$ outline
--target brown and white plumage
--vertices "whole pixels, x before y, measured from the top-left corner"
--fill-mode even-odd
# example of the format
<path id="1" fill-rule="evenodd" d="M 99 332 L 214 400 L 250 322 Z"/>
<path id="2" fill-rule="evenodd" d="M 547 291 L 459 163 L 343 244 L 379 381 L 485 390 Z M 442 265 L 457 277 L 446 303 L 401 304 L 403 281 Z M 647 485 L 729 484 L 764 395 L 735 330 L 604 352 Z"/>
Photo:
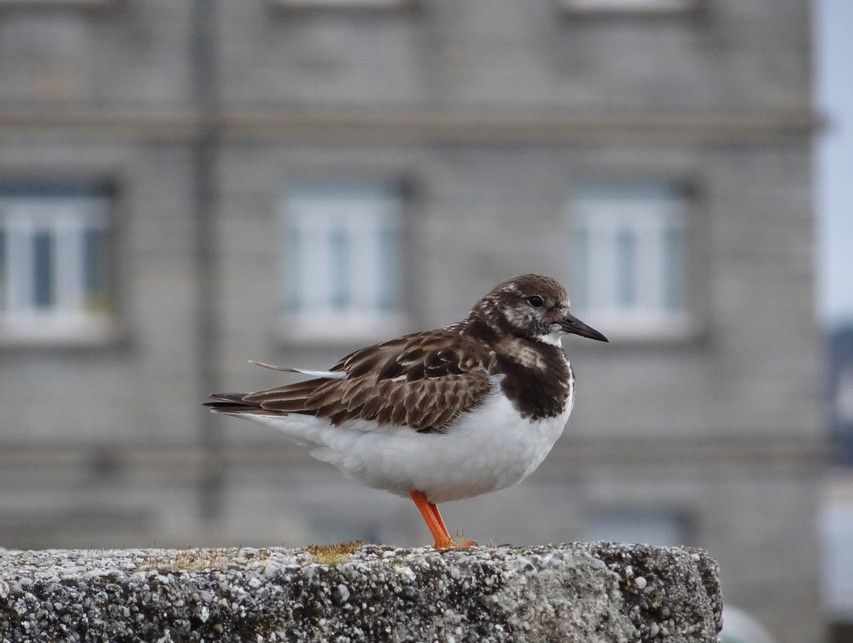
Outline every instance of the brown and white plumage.
<path id="1" fill-rule="evenodd" d="M 421 432 L 442 432 L 458 415 L 478 406 L 490 389 L 489 369 L 494 357 L 488 345 L 449 328 L 415 333 L 377 345 L 361 349 L 345 357 L 329 370 L 330 374 L 342 374 L 339 378 L 323 377 L 243 395 L 217 395 L 208 405 L 218 411 L 236 413 L 299 413 L 327 419 L 334 427 L 355 419 L 374 421 L 381 425 L 395 425 Z"/>
<path id="2" fill-rule="evenodd" d="M 313 379 L 246 394 L 217 394 L 206 403 L 212 410 L 268 424 L 312 447 L 312 455 L 373 486 L 404 495 L 420 494 L 432 508 L 436 502 L 464 498 L 504 488 L 523 479 L 540 464 L 559 436 L 570 413 L 574 395 L 574 377 L 568 360 L 560 345 L 560 338 L 569 332 L 606 342 L 605 337 L 569 314 L 567 293 L 557 281 L 541 275 L 522 275 L 497 286 L 476 304 L 465 320 L 440 329 L 414 333 L 352 352 L 327 371 L 306 371 L 277 367 L 272 368 L 316 375 Z"/>

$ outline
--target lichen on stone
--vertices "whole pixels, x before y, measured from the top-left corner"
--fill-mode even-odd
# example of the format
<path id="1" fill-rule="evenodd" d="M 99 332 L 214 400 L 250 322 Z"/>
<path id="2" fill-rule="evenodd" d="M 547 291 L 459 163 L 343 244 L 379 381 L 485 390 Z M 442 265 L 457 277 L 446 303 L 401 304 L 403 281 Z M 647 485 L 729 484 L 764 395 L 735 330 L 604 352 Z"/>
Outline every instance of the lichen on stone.
<path id="1" fill-rule="evenodd" d="M 341 543 L 337 543 L 321 545 L 309 545 L 305 548 L 314 558 L 315 562 L 323 564 L 337 564 L 347 560 L 348 557 L 364 545 L 363 541 L 357 540 L 352 540 Z"/>

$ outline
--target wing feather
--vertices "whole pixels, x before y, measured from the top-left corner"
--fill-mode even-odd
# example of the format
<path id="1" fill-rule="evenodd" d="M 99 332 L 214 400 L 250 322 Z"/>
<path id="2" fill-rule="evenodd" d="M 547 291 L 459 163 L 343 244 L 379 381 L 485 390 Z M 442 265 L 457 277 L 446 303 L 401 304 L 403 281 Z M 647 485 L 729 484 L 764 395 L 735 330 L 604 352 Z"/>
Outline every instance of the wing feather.
<path id="1" fill-rule="evenodd" d="M 475 408 L 484 401 L 491 388 L 489 371 L 495 356 L 487 345 L 448 329 L 413 334 L 356 351 L 344 357 L 329 371 L 316 371 L 336 377 L 321 377 L 240 396 L 231 394 L 225 399 L 214 396 L 208 404 L 215 410 L 228 409 L 233 412 L 281 414 L 300 413 L 329 419 L 332 424 L 339 425 L 352 419 L 375 420 L 380 424 L 405 426 L 420 432 L 442 432 L 460 414 Z"/>

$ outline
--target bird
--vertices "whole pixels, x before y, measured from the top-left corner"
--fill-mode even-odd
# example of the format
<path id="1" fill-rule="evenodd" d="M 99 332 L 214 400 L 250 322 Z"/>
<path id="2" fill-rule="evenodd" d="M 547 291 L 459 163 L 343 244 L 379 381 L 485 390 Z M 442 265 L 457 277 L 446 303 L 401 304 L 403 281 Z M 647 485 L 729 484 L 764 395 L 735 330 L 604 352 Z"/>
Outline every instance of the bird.
<path id="1" fill-rule="evenodd" d="M 311 379 L 254 392 L 213 394 L 205 404 L 212 411 L 265 424 L 308 446 L 313 457 L 333 465 L 350 478 L 413 500 L 431 534 L 436 548 L 476 545 L 474 541 L 455 542 L 445 524 L 437 505 L 500 490 L 522 481 L 540 465 L 564 430 L 574 404 L 575 375 L 560 340 L 571 334 L 607 343 L 607 337 L 570 314 L 568 291 L 554 278 L 537 274 L 523 274 L 502 282 L 480 299 L 463 320 L 438 329 L 416 332 L 356 350 L 340 359 L 330 370 L 308 370 L 254 361 L 258 366 L 304 375 Z"/>

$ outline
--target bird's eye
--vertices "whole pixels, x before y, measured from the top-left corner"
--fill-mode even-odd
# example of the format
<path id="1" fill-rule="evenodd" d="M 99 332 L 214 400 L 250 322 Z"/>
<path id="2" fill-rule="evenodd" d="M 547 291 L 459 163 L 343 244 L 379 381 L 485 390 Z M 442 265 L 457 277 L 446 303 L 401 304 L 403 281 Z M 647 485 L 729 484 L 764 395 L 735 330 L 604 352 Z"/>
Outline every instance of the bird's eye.
<path id="1" fill-rule="evenodd" d="M 544 304 L 544 300 L 541 296 L 535 295 L 528 298 L 527 301 L 531 306 L 535 308 L 541 308 Z"/>

